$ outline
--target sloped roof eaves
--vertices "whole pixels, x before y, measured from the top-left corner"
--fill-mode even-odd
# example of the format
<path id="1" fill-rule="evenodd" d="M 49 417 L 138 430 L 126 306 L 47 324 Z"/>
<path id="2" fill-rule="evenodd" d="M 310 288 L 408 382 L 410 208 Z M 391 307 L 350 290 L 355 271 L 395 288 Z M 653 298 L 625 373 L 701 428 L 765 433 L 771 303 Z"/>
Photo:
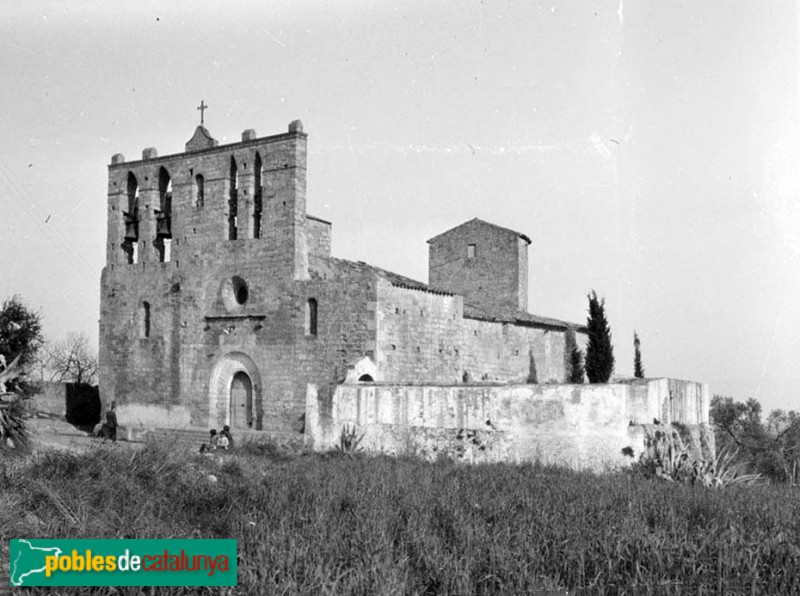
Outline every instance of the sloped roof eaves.
<path id="1" fill-rule="evenodd" d="M 386 280 L 393 285 L 413 289 L 430 291 L 426 284 L 390 271 L 379 268 L 368 264 L 362 261 L 357 262 L 333 257 L 322 257 L 323 260 L 335 268 L 342 272 L 370 273 L 378 276 Z"/>
<path id="2" fill-rule="evenodd" d="M 532 243 L 531 239 L 526 235 L 517 231 L 482 220 L 478 218 L 473 218 L 473 219 L 458 225 L 435 236 L 425 242 L 430 243 L 452 232 L 457 229 L 474 222 L 513 234 L 525 240 L 528 244 Z"/>
<path id="3" fill-rule="evenodd" d="M 471 305 L 464 304 L 464 318 L 487 321 L 488 322 L 499 322 L 527 326 L 546 327 L 560 329 L 574 328 L 577 332 L 586 332 L 585 326 L 556 319 L 531 314 L 518 311 L 513 313 L 509 312 L 493 312 L 484 310 Z"/>
<path id="4" fill-rule="evenodd" d="M 586 326 L 518 311 L 488 311 L 471 304 L 464 303 L 463 312 L 463 318 L 493 322 L 503 322 L 521 325 L 545 327 L 561 329 L 573 328 L 578 332 L 586 332 Z M 370 265 L 362 261 L 355 262 L 334 257 L 322 257 L 321 259 L 344 271 L 352 271 L 362 273 L 372 273 L 386 280 L 394 287 L 424 292 L 437 295 L 452 296 L 457 294 L 432 289 L 423 283 L 396 273 Z"/>
<path id="5" fill-rule="evenodd" d="M 306 214 L 306 219 L 307 219 L 323 223 L 328 225 L 332 225 L 332 222 L 323 219 L 309 214 Z"/>
<path id="6" fill-rule="evenodd" d="M 434 290 L 427 287 L 413 286 L 406 285 L 406 284 L 390 282 L 393 287 L 404 289 L 424 292 L 430 294 L 445 296 L 455 296 L 455 294 L 443 291 L 438 290 Z"/>
<path id="7" fill-rule="evenodd" d="M 428 285 L 418 281 L 384 269 L 368 265 L 371 270 L 388 281 L 394 286 L 410 289 L 429 291 Z"/>

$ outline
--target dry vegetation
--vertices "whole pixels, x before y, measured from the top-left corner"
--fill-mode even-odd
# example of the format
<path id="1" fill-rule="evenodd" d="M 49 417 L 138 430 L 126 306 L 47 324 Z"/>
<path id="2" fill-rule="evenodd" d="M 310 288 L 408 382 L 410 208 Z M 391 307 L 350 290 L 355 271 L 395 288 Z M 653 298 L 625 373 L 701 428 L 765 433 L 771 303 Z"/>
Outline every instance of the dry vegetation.
<path id="1" fill-rule="evenodd" d="M 800 502 L 795 489 L 784 485 L 733 486 L 718 490 L 627 474 L 597 475 L 535 465 L 459 465 L 444 461 L 432 464 L 410 459 L 340 455 L 286 455 L 268 447 L 245 447 L 242 454 L 224 457 L 184 456 L 152 446 L 139 451 L 99 444 L 85 455 L 53 451 L 4 459 L 0 464 L 0 531 L 5 560 L 11 537 L 233 537 L 239 540 L 239 594 L 444 594 L 579 593 L 604 594 L 797 593 L 800 589 Z M 157 588 L 148 593 L 193 593 L 191 589 Z M 93 593 L 127 593 L 97 587 Z"/>

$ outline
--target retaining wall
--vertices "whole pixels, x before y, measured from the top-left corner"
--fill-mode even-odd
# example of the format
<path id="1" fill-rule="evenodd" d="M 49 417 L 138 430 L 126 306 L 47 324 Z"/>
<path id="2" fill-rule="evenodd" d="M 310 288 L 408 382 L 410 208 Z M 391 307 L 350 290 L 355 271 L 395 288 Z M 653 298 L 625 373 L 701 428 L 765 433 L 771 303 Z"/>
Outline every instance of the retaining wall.
<path id="1" fill-rule="evenodd" d="M 708 427 L 709 391 L 706 384 L 670 379 L 656 379 L 635 382 L 599 385 L 514 385 L 476 384 L 425 386 L 384 384 L 321 386 L 308 385 L 305 426 L 307 446 L 315 450 L 328 450 L 338 442 L 343 428 L 354 428 L 363 438 L 361 445 L 365 450 L 398 454 L 412 454 L 433 458 L 441 454 L 473 462 L 486 461 L 539 461 L 581 468 L 602 469 L 630 463 L 631 459 L 622 454 L 622 449 L 629 446 L 637 457 L 643 451 L 645 434 L 652 425 L 676 425 L 703 444 L 692 445 L 704 455 L 713 455 L 713 435 Z"/>

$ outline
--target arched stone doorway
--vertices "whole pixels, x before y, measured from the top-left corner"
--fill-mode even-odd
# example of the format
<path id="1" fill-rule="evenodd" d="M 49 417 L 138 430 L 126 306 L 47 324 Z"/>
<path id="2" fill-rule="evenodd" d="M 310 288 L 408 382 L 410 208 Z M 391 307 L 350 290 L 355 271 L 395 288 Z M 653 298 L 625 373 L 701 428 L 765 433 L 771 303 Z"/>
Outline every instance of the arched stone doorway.
<path id="1" fill-rule="evenodd" d="M 262 428 L 262 382 L 259 370 L 249 356 L 241 352 L 231 352 L 222 357 L 213 369 L 209 386 L 209 427 L 219 428 L 226 424 L 234 428 L 244 429 L 249 428 L 258 429 Z"/>
<path id="2" fill-rule="evenodd" d="M 248 428 L 252 428 L 254 419 L 252 392 L 253 387 L 250 377 L 244 371 L 239 371 L 232 378 L 230 390 L 230 426 L 235 429 Z"/>

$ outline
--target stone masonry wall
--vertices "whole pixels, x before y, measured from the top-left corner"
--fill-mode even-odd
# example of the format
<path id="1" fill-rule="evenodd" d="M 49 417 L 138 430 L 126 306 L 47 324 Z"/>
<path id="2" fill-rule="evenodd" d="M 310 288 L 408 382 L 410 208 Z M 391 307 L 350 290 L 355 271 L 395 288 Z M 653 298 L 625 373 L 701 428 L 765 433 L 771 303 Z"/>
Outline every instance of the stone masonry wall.
<path id="1" fill-rule="evenodd" d="M 491 308 L 500 307 L 527 311 L 527 242 L 516 232 L 477 220 L 473 220 L 429 240 L 429 284 L 431 288 L 464 296 L 465 302 Z M 474 256 L 469 255 L 469 245 L 474 245 Z"/>
<path id="2" fill-rule="evenodd" d="M 255 391 L 258 426 L 302 427 L 303 401 L 296 391 L 295 346 L 302 332 L 304 300 L 296 284 L 309 276 L 305 232 L 305 134 L 294 132 L 196 152 L 158 158 L 126 163 L 117 155 L 109 171 L 107 264 L 101 281 L 100 376 L 102 400 L 151 406 L 149 418 L 158 417 L 164 426 L 183 423 L 208 424 L 214 395 L 210 382 L 215 368 L 224 360 L 253 361 L 264 382 Z M 172 179 L 172 248 L 170 262 L 161 263 L 152 247 L 156 228 L 154 211 L 159 200 L 158 180 L 162 166 Z M 140 191 L 139 263 L 127 264 L 121 247 L 124 224 L 121 211 L 127 210 L 127 180 L 130 172 L 138 179 Z M 231 157 L 237 162 L 238 239 L 229 239 L 229 209 Z M 255 238 L 253 208 L 256 154 L 261 159 L 262 237 Z M 243 280 L 248 292 L 243 304 L 236 303 L 233 279 Z M 206 177 L 203 201 L 199 202 L 194 181 L 198 173 Z M 150 337 L 144 333 L 145 301 L 150 305 Z"/>
<path id="3" fill-rule="evenodd" d="M 422 290 L 397 287 L 385 281 L 381 281 L 378 286 L 377 325 L 377 367 L 380 372 L 380 380 L 388 382 L 409 382 L 456 383 L 461 382 L 463 374 L 463 306 L 461 297 L 438 294 Z"/>
<path id="4" fill-rule="evenodd" d="M 377 327 L 377 363 L 382 382 L 457 383 L 467 381 L 483 381 L 556 383 L 567 381 L 566 359 L 566 330 L 464 318 L 462 297 L 394 286 L 383 280 L 378 286 Z"/>
<path id="5" fill-rule="evenodd" d="M 473 381 L 501 381 L 523 383 L 551 383 L 566 382 L 568 372 L 565 368 L 566 330 L 545 328 L 469 319 L 465 319 L 464 357 L 463 366 Z"/>
<path id="6" fill-rule="evenodd" d="M 538 461 L 601 470 L 630 463 L 630 459 L 622 455 L 623 448 L 631 447 L 637 457 L 644 449 L 644 427 L 649 421 L 639 418 L 643 413 L 663 408 L 663 387 L 672 380 L 654 380 L 627 384 L 587 385 L 496 385 L 412 386 L 384 384 L 308 387 L 306 406 L 307 444 L 317 450 L 332 449 L 345 425 L 364 437 L 361 444 L 366 450 L 398 454 L 414 454 L 429 457 L 444 455 L 468 461 Z M 678 383 L 682 388 L 685 410 L 677 406 L 670 409 L 672 417 L 659 422 L 665 425 L 681 423 L 705 445 L 704 457 L 713 457 L 713 435 L 708 424 L 707 385 L 683 381 Z"/>
<path id="7" fill-rule="evenodd" d="M 103 402 L 117 401 L 129 424 L 171 426 L 228 424 L 231 380 L 242 371 L 252 383 L 252 414 L 245 423 L 253 429 L 303 430 L 307 383 L 322 385 L 343 382 L 349 366 L 368 357 L 375 365 L 376 381 L 451 384 L 482 380 L 551 383 L 565 380 L 565 329 L 465 318 L 463 297 L 401 286 L 397 276 L 368 266 L 330 257 L 330 223 L 306 215 L 306 136 L 294 122 L 288 133 L 261 138 L 246 130 L 242 142 L 218 147 L 199 128 L 187 153 L 157 157 L 154 149 L 144 150 L 142 160 L 127 162 L 118 153 L 109 167 L 107 262 L 101 278 L 100 389 Z M 476 297 L 523 309 L 526 294 L 527 239 L 509 230 L 474 220 L 431 241 L 432 262 L 445 258 L 465 241 L 476 242 L 474 262 L 438 269 L 448 283 L 458 282 L 457 267 L 468 270 L 466 288 Z M 134 178 L 139 191 L 138 261 L 130 264 L 124 246 L 129 183 Z M 159 210 L 165 209 L 165 180 L 171 181 L 171 249 L 162 257 L 156 247 Z M 231 231 L 231 196 L 236 197 L 235 235 Z M 257 196 L 261 201 L 260 225 L 256 215 Z M 316 311 L 316 329 L 311 323 L 312 304 Z M 203 176 L 202 194 L 197 176 Z"/>
<path id="8" fill-rule="evenodd" d="M 331 257 L 331 223 L 309 216 L 307 218 L 307 241 L 309 254 L 322 257 Z"/>

